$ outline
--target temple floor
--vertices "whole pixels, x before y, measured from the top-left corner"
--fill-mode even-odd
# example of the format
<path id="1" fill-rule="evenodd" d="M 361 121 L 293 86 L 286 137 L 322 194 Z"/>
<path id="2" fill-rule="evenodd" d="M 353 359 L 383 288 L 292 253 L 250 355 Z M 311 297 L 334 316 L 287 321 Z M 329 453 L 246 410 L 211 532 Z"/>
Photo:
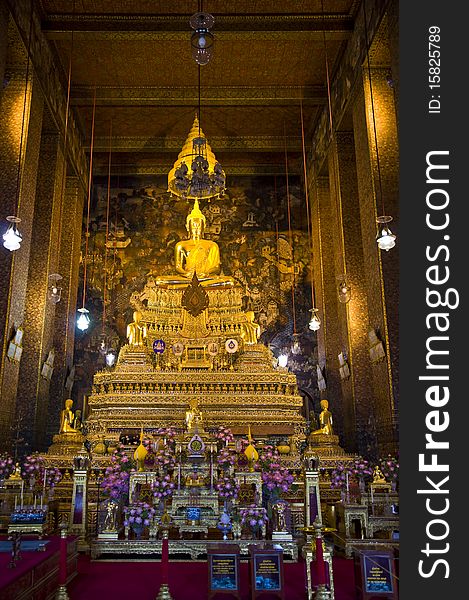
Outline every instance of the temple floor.
<path id="1" fill-rule="evenodd" d="M 154 600 L 158 592 L 160 584 L 160 561 L 136 562 L 92 561 L 86 556 L 80 556 L 78 564 L 78 575 L 68 586 L 70 600 L 89 600 L 100 599 L 127 600 L 132 597 L 141 600 Z M 207 600 L 207 562 L 171 562 L 169 572 L 169 587 L 174 600 Z M 353 561 L 341 558 L 334 558 L 335 600 L 355 600 L 355 586 Z M 285 563 L 286 600 L 306 599 L 306 582 L 305 563 L 301 560 L 297 563 Z M 248 600 L 248 563 L 241 561 L 242 600 Z"/>

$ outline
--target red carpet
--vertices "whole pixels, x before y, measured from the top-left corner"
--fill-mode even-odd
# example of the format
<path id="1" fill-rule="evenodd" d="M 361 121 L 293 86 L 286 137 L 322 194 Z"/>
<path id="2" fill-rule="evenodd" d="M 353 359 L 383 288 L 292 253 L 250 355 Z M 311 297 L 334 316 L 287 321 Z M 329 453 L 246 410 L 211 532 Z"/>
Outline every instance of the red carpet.
<path id="1" fill-rule="evenodd" d="M 71 600 L 127 600 L 135 598 L 142 600 L 155 600 L 160 585 L 160 562 L 105 562 L 99 561 L 91 562 L 88 557 L 81 556 L 79 560 L 78 575 L 68 588 Z M 170 589 L 174 600 L 207 600 L 207 562 L 172 562 L 170 566 L 169 577 Z M 345 559 L 334 559 L 335 600 L 355 600 L 353 562 Z M 306 600 L 305 562 L 285 563 L 286 600 Z M 248 600 L 247 562 L 242 561 L 241 566 L 242 596 L 243 600 Z M 220 594 L 217 598 L 229 598 L 232 596 Z"/>

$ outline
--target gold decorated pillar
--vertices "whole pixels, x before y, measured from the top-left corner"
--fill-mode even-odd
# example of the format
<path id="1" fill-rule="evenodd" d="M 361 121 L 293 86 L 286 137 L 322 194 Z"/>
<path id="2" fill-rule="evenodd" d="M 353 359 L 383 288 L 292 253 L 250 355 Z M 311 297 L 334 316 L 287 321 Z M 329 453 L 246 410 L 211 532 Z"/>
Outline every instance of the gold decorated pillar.
<path id="1" fill-rule="evenodd" d="M 326 389 L 320 392 L 322 397 L 328 398 L 334 411 L 335 421 L 334 425 L 337 434 L 343 438 L 345 429 L 344 418 L 344 402 L 339 372 L 337 365 L 337 358 L 342 338 L 339 321 L 339 305 L 337 293 L 336 271 L 334 261 L 334 237 L 332 211 L 328 177 L 322 176 L 317 178 L 312 182 L 310 195 L 312 199 L 312 228 L 314 273 L 316 302 L 321 320 L 321 327 L 317 333 L 318 355 L 318 363 L 324 378 Z"/>
<path id="2" fill-rule="evenodd" d="M 398 163 L 399 159 L 394 91 L 387 81 L 389 68 L 372 68 L 372 86 L 381 178 L 378 173 L 376 148 L 374 135 L 370 88 L 367 69 L 363 69 L 363 76 L 353 103 L 353 120 L 361 228 L 366 290 L 370 328 L 377 332 L 378 339 L 382 341 L 385 357 L 372 363 L 371 373 L 373 386 L 373 410 L 380 453 L 395 452 L 397 444 L 397 417 L 399 341 L 398 332 L 398 288 L 399 238 L 395 247 L 388 252 L 379 250 L 376 243 L 376 217 L 385 213 L 394 217 L 391 226 L 393 233 L 397 232 L 398 218 Z M 379 198 L 380 179 L 385 208 Z"/>
<path id="3" fill-rule="evenodd" d="M 85 192 L 78 177 L 69 177 L 66 180 L 65 192 L 63 200 L 60 251 L 58 271 L 63 277 L 60 283 L 62 287 L 62 297 L 55 309 L 54 332 L 55 364 L 50 387 L 47 427 L 47 434 L 50 439 L 58 431 L 59 415 L 63 405 L 64 398 L 71 395 L 65 390 L 66 379 L 73 365 L 73 356 L 76 325 L 76 315 L 81 243 L 82 221 Z"/>
<path id="4" fill-rule="evenodd" d="M 24 324 L 25 344 L 20 369 L 17 404 L 19 413 L 24 415 L 22 424 L 23 436 L 35 449 L 41 450 L 45 449 L 45 430 L 48 405 L 51 368 L 55 367 L 54 326 L 56 305 L 48 298 L 49 286 L 53 283 L 48 275 L 58 273 L 58 252 L 62 203 L 63 155 L 58 134 L 46 130 L 42 133 L 36 192 L 36 203 L 32 234 L 32 248 L 30 259 L 26 300 L 28 316 Z"/>
<path id="5" fill-rule="evenodd" d="M 20 229 L 23 239 L 20 249 L 12 252 L 0 246 L 0 346 L 1 350 L 0 365 L 0 444 L 7 446 L 11 435 L 11 427 L 15 415 L 19 370 L 19 363 L 8 359 L 7 354 L 10 342 L 18 328 L 23 325 L 27 317 L 26 294 L 30 256 L 32 227 L 34 215 L 35 194 L 43 109 L 43 97 L 31 68 L 25 103 L 26 67 L 26 52 L 16 33 L 14 26 L 10 24 L 5 79 L 9 82 L 0 95 L 0 181 L 1 213 L 0 228 L 2 235 L 7 229 L 6 215 L 15 215 L 21 217 Z M 19 181 L 19 198 L 17 202 L 18 165 L 21 165 Z M 20 162 L 20 144 L 23 130 L 23 142 Z M 27 341 L 23 339 L 23 346 Z"/>
<path id="6" fill-rule="evenodd" d="M 336 223 L 335 243 L 336 251 L 337 291 L 339 299 L 346 300 L 339 292 L 340 275 L 344 275 L 344 280 L 350 288 L 350 300 L 339 302 L 339 318 L 342 331 L 343 350 L 348 369 L 342 369 L 341 378 L 343 390 L 349 402 L 346 408 L 345 418 L 354 422 L 358 450 L 362 453 L 368 454 L 370 441 L 362 435 L 367 431 L 372 395 L 371 366 L 369 350 L 369 324 L 360 214 L 358 203 L 358 188 L 353 134 L 349 132 L 339 132 L 334 136 L 329 149 L 329 173 L 331 192 L 331 201 L 334 207 L 334 219 Z"/>

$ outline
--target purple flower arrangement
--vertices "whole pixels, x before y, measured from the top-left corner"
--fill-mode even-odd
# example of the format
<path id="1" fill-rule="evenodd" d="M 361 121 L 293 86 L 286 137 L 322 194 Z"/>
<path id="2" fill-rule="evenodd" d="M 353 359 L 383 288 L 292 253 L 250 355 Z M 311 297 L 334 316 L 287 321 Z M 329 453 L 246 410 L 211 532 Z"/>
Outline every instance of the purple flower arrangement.
<path id="1" fill-rule="evenodd" d="M 23 479 L 28 482 L 31 490 L 36 486 L 34 485 L 42 486 L 43 482 L 43 478 L 45 469 L 45 465 L 43 457 L 37 453 L 33 453 L 25 458 L 22 468 L 21 474 Z"/>
<path id="2" fill-rule="evenodd" d="M 228 447 L 223 447 L 217 456 L 217 462 L 218 466 L 222 469 L 227 469 L 231 467 L 235 464 L 236 460 L 236 454 L 233 450 Z"/>
<path id="3" fill-rule="evenodd" d="M 234 436 L 231 430 L 231 429 L 221 426 L 220 426 L 215 434 L 215 437 L 219 440 L 225 445 L 227 445 L 232 442 L 234 441 Z"/>
<path id="4" fill-rule="evenodd" d="M 225 500 L 230 499 L 236 499 L 239 493 L 240 488 L 234 479 L 225 476 L 219 479 L 216 484 L 215 487 L 220 497 Z"/>
<path id="5" fill-rule="evenodd" d="M 356 458 L 353 462 L 341 463 L 331 472 L 331 487 L 342 489 L 346 489 L 347 485 L 347 481 L 350 484 L 352 480 L 364 480 L 371 477 L 373 473 L 373 470 L 367 460 L 362 458 Z"/>
<path id="6" fill-rule="evenodd" d="M 243 525 L 248 525 L 254 530 L 265 525 L 268 520 L 267 512 L 265 508 L 257 506 L 253 504 L 248 507 L 242 508 L 240 509 L 241 523 Z"/>
<path id="7" fill-rule="evenodd" d="M 9 477 L 13 473 L 15 469 L 15 465 L 13 459 L 10 455 L 6 453 L 2 453 L 0 456 L 0 479 L 5 479 Z"/>
<path id="8" fill-rule="evenodd" d="M 385 458 L 381 458 L 379 462 L 379 466 L 381 470 L 387 481 L 392 482 L 398 480 L 399 476 L 399 465 L 398 458 L 390 455 Z"/>
<path id="9" fill-rule="evenodd" d="M 149 526 L 157 511 L 150 504 L 142 502 L 137 502 L 132 505 L 124 507 L 124 527 L 139 528 L 143 529 L 145 526 Z"/>
<path id="10" fill-rule="evenodd" d="M 156 480 L 151 483 L 151 489 L 154 497 L 160 499 L 169 498 L 173 493 L 175 486 L 174 482 L 171 481 L 171 476 L 167 474 L 162 477 Z"/>
<path id="11" fill-rule="evenodd" d="M 51 467 L 46 470 L 46 486 L 47 486 L 51 489 L 53 489 L 62 479 L 62 474 L 59 468 L 55 467 Z"/>
<path id="12" fill-rule="evenodd" d="M 287 468 L 283 467 L 276 463 L 271 463 L 270 470 L 262 471 L 262 481 L 266 488 L 271 492 L 276 491 L 280 491 L 285 493 L 289 491 L 294 480 L 293 476 Z"/>
<path id="13" fill-rule="evenodd" d="M 130 472 L 132 471 L 132 464 L 122 447 L 116 449 L 114 453 L 111 457 L 111 465 L 106 468 L 105 475 L 101 485 L 102 491 L 112 499 L 119 499 L 127 496 L 129 489 Z"/>

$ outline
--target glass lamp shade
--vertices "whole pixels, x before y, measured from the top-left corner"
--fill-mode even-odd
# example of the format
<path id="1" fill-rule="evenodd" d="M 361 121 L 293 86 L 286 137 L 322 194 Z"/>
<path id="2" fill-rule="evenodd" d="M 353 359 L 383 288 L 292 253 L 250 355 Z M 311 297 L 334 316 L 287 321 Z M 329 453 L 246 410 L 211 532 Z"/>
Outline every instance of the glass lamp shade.
<path id="1" fill-rule="evenodd" d="M 278 365 L 281 367 L 286 367 L 288 362 L 288 355 L 284 354 L 280 354 L 278 358 Z"/>
<path id="2" fill-rule="evenodd" d="M 62 288 L 58 286 L 58 283 L 62 278 L 61 274 L 54 273 L 49 276 L 50 283 L 48 289 L 48 297 L 49 301 L 55 304 L 60 301 L 61 297 Z"/>
<path id="3" fill-rule="evenodd" d="M 48 292 L 48 298 L 51 302 L 55 304 L 59 302 L 61 298 L 62 287 L 57 287 L 57 285 L 53 285 L 49 287 Z"/>
<path id="4" fill-rule="evenodd" d="M 338 293 L 339 297 L 339 301 L 342 303 L 347 303 L 350 301 L 351 297 L 351 286 L 344 280 L 339 283 Z"/>
<path id="5" fill-rule="evenodd" d="M 192 15 L 189 21 L 191 27 L 195 30 L 191 37 L 191 42 L 192 56 L 196 63 L 202 66 L 208 64 L 212 56 L 213 52 L 214 37 L 209 30 L 214 25 L 214 16 L 208 13 L 199 12 Z"/>
<path id="6" fill-rule="evenodd" d="M 10 251 L 14 251 L 19 249 L 22 241 L 22 237 L 19 231 L 18 232 L 17 224 L 21 222 L 20 218 L 13 216 L 8 216 L 6 219 L 10 224 L 7 230 L 3 235 L 3 246 Z"/>
<path id="7" fill-rule="evenodd" d="M 316 308 L 309 309 L 312 313 L 311 319 L 308 326 L 311 331 L 317 331 L 320 329 L 321 325 L 321 320 L 318 314 L 318 309 Z"/>
<path id="8" fill-rule="evenodd" d="M 78 309 L 79 315 L 77 321 L 77 327 L 82 331 L 84 331 L 88 329 L 90 322 L 89 312 L 85 307 Z"/>
<path id="9" fill-rule="evenodd" d="M 107 352 L 105 357 L 106 363 L 108 367 L 112 367 L 114 364 L 116 360 L 116 353 L 112 350 L 111 350 Z"/>
<path id="10" fill-rule="evenodd" d="M 388 251 L 394 247 L 395 245 L 396 236 L 393 234 L 387 224 L 393 219 L 389 216 L 381 216 L 377 218 L 377 222 L 379 226 L 378 233 L 376 237 L 376 241 L 378 245 L 378 247 L 382 250 Z"/>
<path id="11" fill-rule="evenodd" d="M 292 344 L 291 349 L 292 354 L 296 355 L 300 354 L 301 350 L 301 346 L 299 340 L 298 334 L 294 334 L 293 336 L 293 340 Z"/>

